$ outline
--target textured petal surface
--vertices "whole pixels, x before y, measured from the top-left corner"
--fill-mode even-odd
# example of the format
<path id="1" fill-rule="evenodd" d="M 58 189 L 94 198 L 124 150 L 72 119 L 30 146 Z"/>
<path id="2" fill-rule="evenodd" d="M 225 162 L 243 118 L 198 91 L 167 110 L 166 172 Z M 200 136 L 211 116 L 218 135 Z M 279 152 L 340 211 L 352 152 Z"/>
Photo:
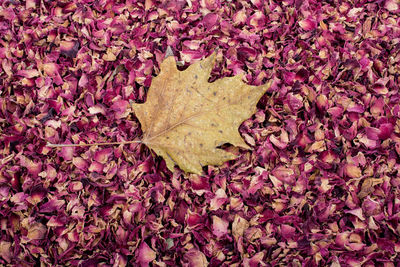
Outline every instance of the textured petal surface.
<path id="1" fill-rule="evenodd" d="M 400 5 L 398 0 L 361 1 L 339 0 L 324 1 L 316 0 L 173 0 L 114 0 L 28 1 L 3 0 L 0 8 L 0 266 L 153 266 L 157 267 L 300 266 L 397 266 L 400 262 Z M 151 85 L 162 72 L 166 55 L 173 56 L 180 71 L 193 66 L 216 50 L 216 65 L 203 79 L 210 77 L 210 85 L 229 77 L 242 77 L 246 84 L 258 86 L 272 80 L 271 86 L 257 104 L 257 112 L 239 126 L 239 134 L 253 150 L 242 150 L 235 146 L 224 146 L 225 151 L 238 157 L 219 166 L 207 165 L 201 175 L 185 173 L 178 168 L 171 172 L 164 161 L 144 145 L 78 147 L 58 149 L 45 146 L 47 142 L 69 144 L 136 140 L 143 136 L 143 124 L 139 123 L 129 103 L 146 103 Z"/>

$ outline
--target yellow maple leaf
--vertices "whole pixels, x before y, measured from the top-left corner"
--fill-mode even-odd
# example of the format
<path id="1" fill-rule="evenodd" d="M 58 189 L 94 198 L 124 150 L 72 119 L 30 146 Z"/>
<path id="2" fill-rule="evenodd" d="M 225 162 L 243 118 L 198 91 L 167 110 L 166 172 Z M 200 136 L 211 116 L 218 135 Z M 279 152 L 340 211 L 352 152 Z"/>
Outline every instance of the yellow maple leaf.
<path id="1" fill-rule="evenodd" d="M 271 84 L 260 86 L 250 86 L 242 81 L 242 76 L 228 77 L 209 83 L 208 79 L 215 62 L 215 53 L 213 55 L 188 67 L 185 71 L 178 71 L 174 57 L 168 57 L 161 63 L 159 75 L 153 79 L 148 92 L 147 101 L 143 104 L 133 104 L 132 107 L 142 126 L 143 134 L 142 142 L 165 159 L 168 168 L 172 171 L 177 164 L 183 171 L 201 174 L 203 165 L 219 165 L 237 156 L 218 147 L 226 143 L 248 149 L 249 148 L 243 140 L 238 131 L 238 126 L 256 112 L 256 104 Z"/>

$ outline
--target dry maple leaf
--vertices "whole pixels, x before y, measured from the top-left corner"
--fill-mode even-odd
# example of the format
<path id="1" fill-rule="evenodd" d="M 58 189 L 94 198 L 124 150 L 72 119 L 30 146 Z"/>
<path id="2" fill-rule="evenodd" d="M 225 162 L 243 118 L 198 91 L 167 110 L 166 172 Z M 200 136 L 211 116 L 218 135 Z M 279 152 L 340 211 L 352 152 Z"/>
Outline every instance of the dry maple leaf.
<path id="1" fill-rule="evenodd" d="M 208 82 L 210 73 L 214 65 L 215 54 L 190 66 L 185 71 L 179 71 L 173 56 L 168 57 L 161 63 L 159 75 L 153 79 L 148 92 L 147 101 L 143 104 L 132 104 L 133 109 L 142 126 L 143 134 L 142 142 L 165 159 L 168 168 L 173 171 L 176 163 L 183 171 L 201 174 L 203 165 L 219 165 L 237 156 L 218 147 L 226 143 L 248 149 L 248 147 L 239 134 L 238 127 L 256 111 L 256 104 L 270 85 L 256 86 L 250 86 L 242 81 L 242 76 L 226 77 L 212 83 Z"/>

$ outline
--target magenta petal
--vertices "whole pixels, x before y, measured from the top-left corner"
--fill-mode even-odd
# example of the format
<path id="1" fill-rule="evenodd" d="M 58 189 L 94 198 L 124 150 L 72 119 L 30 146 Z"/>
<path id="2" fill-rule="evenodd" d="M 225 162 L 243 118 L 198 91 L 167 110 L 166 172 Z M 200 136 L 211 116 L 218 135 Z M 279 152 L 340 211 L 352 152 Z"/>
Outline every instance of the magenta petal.
<path id="1" fill-rule="evenodd" d="M 112 110 L 114 110 L 116 119 L 121 119 L 126 117 L 129 115 L 130 111 L 128 108 L 129 106 L 129 102 L 125 100 L 116 100 L 111 107 Z"/>
<path id="2" fill-rule="evenodd" d="M 24 76 L 22 77 L 29 78 L 33 78 L 39 76 L 39 71 L 34 69 L 30 69 L 32 70 L 21 70 L 17 72 L 17 75 Z"/>
<path id="3" fill-rule="evenodd" d="M 193 227 L 198 226 L 198 225 L 203 223 L 204 221 L 204 219 L 200 214 L 189 212 L 187 216 L 187 221 L 186 219 L 187 224 L 189 227 Z"/>
<path id="4" fill-rule="evenodd" d="M 301 20 L 299 23 L 300 27 L 307 31 L 313 30 L 316 29 L 317 25 L 317 23 L 314 19 L 308 18 L 307 19 Z"/>
<path id="5" fill-rule="evenodd" d="M 40 206 L 40 211 L 43 212 L 52 212 L 58 210 L 59 210 L 64 206 L 65 202 L 66 201 L 57 199 L 53 199 L 49 201 Z"/>
<path id="6" fill-rule="evenodd" d="M 293 227 L 285 224 L 281 226 L 281 233 L 284 238 L 289 239 L 293 238 L 296 230 L 294 227 Z"/>
<path id="7" fill-rule="evenodd" d="M 80 157 L 74 157 L 72 160 L 72 162 L 78 169 L 85 170 L 88 168 L 88 164 L 86 160 L 85 160 Z"/>
<path id="8" fill-rule="evenodd" d="M 88 169 L 90 172 L 94 172 L 101 173 L 103 172 L 104 165 L 98 162 L 95 161 L 91 163 Z"/>
<path id="9" fill-rule="evenodd" d="M 384 140 L 389 138 L 393 132 L 394 126 L 390 123 L 380 124 L 378 136 L 379 138 Z"/>
<path id="10" fill-rule="evenodd" d="M 296 72 L 296 74 L 295 79 L 299 81 L 303 82 L 307 80 L 308 80 L 309 74 L 309 72 L 305 69 L 300 69 L 300 70 Z"/>
<path id="11" fill-rule="evenodd" d="M 375 140 L 379 140 L 379 136 L 381 132 L 379 129 L 371 127 L 368 127 L 365 129 L 366 135 L 368 138 L 368 139 Z"/>
<path id="12" fill-rule="evenodd" d="M 94 160 L 95 160 L 99 163 L 106 164 L 108 160 L 111 155 L 112 155 L 113 151 L 111 148 L 106 148 L 108 149 L 103 149 L 95 152 L 94 156 Z"/>
<path id="13" fill-rule="evenodd" d="M 60 156 L 64 158 L 64 160 L 72 160 L 74 152 L 74 148 L 72 147 L 63 147 L 61 150 Z"/>
<path id="14" fill-rule="evenodd" d="M 361 104 L 356 104 L 352 102 L 348 107 L 347 110 L 348 111 L 350 112 L 363 113 L 365 109 L 364 108 Z"/>
<path id="15" fill-rule="evenodd" d="M 203 21 L 204 25 L 206 28 L 210 28 L 214 26 L 217 23 L 218 19 L 218 15 L 214 13 L 208 13 L 205 17 L 204 15 Z"/>
<path id="16" fill-rule="evenodd" d="M 191 185 L 194 190 L 208 190 L 209 188 L 209 183 L 207 178 L 202 176 L 194 175 L 192 175 L 190 181 L 191 181 Z"/>
<path id="17" fill-rule="evenodd" d="M 386 86 L 381 83 L 376 83 L 372 86 L 372 90 L 376 93 L 379 94 L 384 95 L 388 93 L 388 90 Z"/>
<path id="18" fill-rule="evenodd" d="M 372 199 L 368 196 L 368 197 L 364 199 L 362 204 L 362 208 L 365 214 L 368 216 L 378 215 L 381 211 L 381 206 L 379 202 Z"/>

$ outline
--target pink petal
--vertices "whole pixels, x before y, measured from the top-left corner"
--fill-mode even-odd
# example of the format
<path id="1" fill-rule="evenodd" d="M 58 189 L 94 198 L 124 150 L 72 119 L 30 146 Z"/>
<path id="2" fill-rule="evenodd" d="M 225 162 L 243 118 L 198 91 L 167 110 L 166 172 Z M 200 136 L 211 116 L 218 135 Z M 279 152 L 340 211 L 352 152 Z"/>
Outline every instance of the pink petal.
<path id="1" fill-rule="evenodd" d="M 108 149 L 104 149 L 96 151 L 94 156 L 94 160 L 95 160 L 100 163 L 104 163 L 103 164 L 107 163 L 110 156 L 112 155 L 113 151 L 111 148 L 106 148 Z"/>
<path id="2" fill-rule="evenodd" d="M 239 237 L 243 236 L 243 235 L 245 231 L 249 226 L 249 224 L 247 220 L 236 214 L 232 225 L 232 233 L 236 240 L 238 240 Z"/>
<path id="3" fill-rule="evenodd" d="M 203 218 L 200 214 L 189 211 L 187 217 L 186 221 L 188 226 L 190 227 L 194 227 L 199 225 L 200 224 L 204 222 Z"/>
<path id="4" fill-rule="evenodd" d="M 25 5 L 26 9 L 31 9 L 32 7 L 32 9 L 36 8 L 36 1 L 34 0 L 27 0 Z"/>
<path id="5" fill-rule="evenodd" d="M 288 239 L 293 238 L 294 235 L 296 230 L 294 227 L 284 224 L 281 227 L 281 233 L 284 238 Z"/>
<path id="6" fill-rule="evenodd" d="M 89 172 L 93 172 L 102 173 L 103 171 L 104 165 L 100 163 L 95 161 L 94 162 L 93 161 L 89 167 Z"/>
<path id="7" fill-rule="evenodd" d="M 343 108 L 341 107 L 331 107 L 333 108 L 329 108 L 327 111 L 334 119 L 338 117 L 342 116 L 343 112 Z"/>
<path id="8" fill-rule="evenodd" d="M 34 162 L 26 157 L 21 155 L 19 156 L 20 162 L 20 163 L 23 167 L 27 168 L 28 172 L 33 175 L 36 176 L 41 172 L 42 168 L 42 163 L 40 162 Z"/>
<path id="9" fill-rule="evenodd" d="M 385 3 L 385 7 L 387 10 L 395 12 L 395 11 L 399 12 L 400 6 L 399 8 L 399 3 L 395 0 L 386 0 Z"/>
<path id="10" fill-rule="evenodd" d="M 365 219 L 365 217 L 364 216 L 361 208 L 356 208 L 358 209 L 348 210 L 350 211 L 345 211 L 345 212 L 353 215 L 358 217 L 360 220 L 364 221 Z"/>
<path id="11" fill-rule="evenodd" d="M 75 181 L 71 182 L 68 188 L 71 192 L 77 192 L 82 190 L 83 189 L 83 185 L 82 182 L 78 181 Z"/>
<path id="12" fill-rule="evenodd" d="M 74 152 L 74 147 L 63 147 L 61 150 L 60 156 L 64 158 L 64 160 L 68 160 L 66 161 L 72 160 Z"/>
<path id="13" fill-rule="evenodd" d="M 147 242 L 142 242 L 142 243 L 136 253 L 137 259 L 137 263 L 138 261 L 141 266 L 148 266 L 148 264 L 156 259 L 156 252 L 149 247 L 146 243 Z"/>
<path id="14" fill-rule="evenodd" d="M 227 234 L 228 232 L 228 230 L 229 222 L 226 221 L 222 219 L 217 216 L 214 216 L 212 217 L 213 221 L 213 226 L 212 224 L 213 230 L 213 234 L 219 238 L 220 238 Z"/>
<path id="15" fill-rule="evenodd" d="M 80 79 L 79 80 L 78 86 L 79 85 L 81 87 L 86 87 L 88 83 L 89 82 L 86 74 L 84 73 L 83 73 Z"/>
<path id="16" fill-rule="evenodd" d="M 376 83 L 372 86 L 372 90 L 378 94 L 384 95 L 388 93 L 388 90 L 386 86 L 381 83 Z"/>
<path id="17" fill-rule="evenodd" d="M 376 128 L 370 127 L 366 127 L 365 130 L 367 138 L 373 140 L 379 140 L 379 138 L 380 130 Z"/>
<path id="18" fill-rule="evenodd" d="M 224 190 L 220 188 L 220 190 L 219 188 L 215 194 L 214 198 L 211 200 L 210 205 L 210 210 L 216 210 L 220 208 L 228 199 L 226 194 Z"/>
<path id="19" fill-rule="evenodd" d="M 93 115 L 98 114 L 106 115 L 106 112 L 105 107 L 99 104 L 88 108 L 89 113 Z"/>
<path id="20" fill-rule="evenodd" d="M 185 253 L 184 257 L 189 263 L 188 267 L 208 267 L 208 262 L 206 257 L 202 252 L 194 248 Z"/>
<path id="21" fill-rule="evenodd" d="M 245 9 L 244 8 L 240 10 L 233 15 L 233 20 L 235 25 L 242 24 L 246 22 L 247 17 Z"/>
<path id="22" fill-rule="evenodd" d="M 215 26 L 219 18 L 219 16 L 217 14 L 213 13 L 208 13 L 205 17 L 204 15 L 203 21 L 202 19 L 204 25 L 206 28 L 210 28 L 214 26 L 214 24 Z"/>
<path id="23" fill-rule="evenodd" d="M 321 152 L 320 157 L 320 158 L 322 161 L 330 164 L 334 162 L 338 157 L 333 151 L 329 150 L 330 151 L 325 151 Z"/>
<path id="24" fill-rule="evenodd" d="M 280 167 L 276 167 L 272 172 L 272 173 L 276 178 L 285 183 L 292 184 L 294 184 L 295 180 L 295 177 L 294 172 L 291 168 L 287 168 L 283 166 L 278 166 Z"/>
<path id="25" fill-rule="evenodd" d="M 250 258 L 245 258 L 243 261 L 243 266 L 246 267 L 256 267 L 260 266 L 260 262 L 261 263 L 263 258 L 264 258 L 265 253 L 263 252 L 259 252 L 254 255 L 254 256 L 249 259 Z"/>
<path id="26" fill-rule="evenodd" d="M 299 23 L 300 27 L 307 31 L 313 30 L 316 29 L 317 25 L 317 23 L 314 19 L 309 18 L 299 21 Z"/>
<path id="27" fill-rule="evenodd" d="M 394 128 L 393 124 L 389 123 L 384 123 L 386 124 L 381 124 L 379 128 L 379 132 L 378 137 L 383 140 L 385 140 L 389 138 L 393 132 Z"/>
<path id="28" fill-rule="evenodd" d="M 191 185 L 191 187 L 195 190 L 208 190 L 210 185 L 209 184 L 208 178 L 203 176 L 195 175 L 191 175 L 189 179 L 190 179 Z"/>
<path id="29" fill-rule="evenodd" d="M 87 161 L 80 157 L 74 157 L 72 160 L 73 165 L 77 167 L 78 169 L 85 170 L 88 168 L 88 164 Z"/>
<path id="30" fill-rule="evenodd" d="M 32 78 L 36 77 L 40 75 L 39 71 L 35 69 L 30 69 L 32 70 L 21 70 L 17 72 L 17 75 L 22 76 L 26 78 Z"/>
<path id="31" fill-rule="evenodd" d="M 129 114 L 130 113 L 130 109 L 128 109 L 129 105 L 129 102 L 125 100 L 116 100 L 111 107 L 112 111 L 113 109 L 115 113 L 115 118 L 118 119 L 126 118 Z"/>

